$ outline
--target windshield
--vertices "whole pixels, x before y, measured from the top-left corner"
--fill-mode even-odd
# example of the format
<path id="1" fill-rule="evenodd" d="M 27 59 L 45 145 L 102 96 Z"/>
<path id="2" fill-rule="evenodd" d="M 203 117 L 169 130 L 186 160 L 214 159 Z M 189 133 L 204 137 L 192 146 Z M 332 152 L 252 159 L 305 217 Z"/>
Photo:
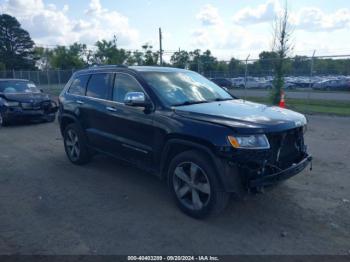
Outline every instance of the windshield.
<path id="1" fill-rule="evenodd" d="M 39 93 L 40 91 L 35 85 L 33 82 L 23 81 L 18 81 L 10 80 L 8 81 L 0 81 L 0 93 L 10 94 L 13 93 Z"/>
<path id="2" fill-rule="evenodd" d="M 189 71 L 188 72 L 184 71 L 185 72 L 144 72 L 142 73 L 145 79 L 153 88 L 158 95 L 167 105 L 172 106 L 191 104 L 215 101 L 230 100 L 234 98 L 223 89 L 199 74 Z"/>

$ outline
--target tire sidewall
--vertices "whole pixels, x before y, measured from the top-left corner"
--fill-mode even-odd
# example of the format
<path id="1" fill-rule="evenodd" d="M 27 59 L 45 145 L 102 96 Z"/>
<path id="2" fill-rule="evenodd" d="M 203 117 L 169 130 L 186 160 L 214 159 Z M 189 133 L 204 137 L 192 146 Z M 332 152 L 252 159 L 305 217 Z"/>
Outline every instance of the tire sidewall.
<path id="1" fill-rule="evenodd" d="M 217 185 L 217 181 L 216 172 L 210 160 L 205 155 L 198 151 L 187 151 L 176 156 L 171 160 L 168 170 L 167 179 L 168 185 L 172 196 L 175 200 L 178 207 L 185 213 L 195 218 L 203 218 L 209 215 L 213 209 L 214 205 L 216 205 L 217 200 L 216 191 Z M 192 210 L 183 205 L 177 196 L 174 187 L 173 180 L 174 172 L 176 167 L 183 162 L 192 162 L 199 166 L 206 174 L 209 181 L 211 194 L 209 200 L 208 204 L 203 208 L 199 210 Z"/>
<path id="2" fill-rule="evenodd" d="M 65 129 L 63 135 L 64 148 L 67 156 L 70 161 L 74 164 L 81 165 L 86 163 L 89 161 L 90 157 L 85 136 L 83 131 L 79 125 L 75 124 L 69 124 Z M 67 148 L 66 141 L 66 137 L 68 136 L 68 132 L 69 130 L 73 130 L 76 134 L 78 138 L 78 140 L 80 151 L 79 158 L 76 160 L 71 159 L 70 155 Z"/>

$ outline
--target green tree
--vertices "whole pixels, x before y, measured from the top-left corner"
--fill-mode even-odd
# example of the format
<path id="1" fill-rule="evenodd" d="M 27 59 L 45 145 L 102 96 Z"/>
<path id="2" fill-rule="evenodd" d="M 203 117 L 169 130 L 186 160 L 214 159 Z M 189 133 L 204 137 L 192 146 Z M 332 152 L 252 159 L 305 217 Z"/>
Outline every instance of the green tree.
<path id="1" fill-rule="evenodd" d="M 158 60 L 159 56 L 159 52 L 153 52 L 153 46 L 152 46 L 148 44 L 144 44 L 142 47 L 143 51 L 143 64 L 146 65 L 157 65 Z"/>
<path id="2" fill-rule="evenodd" d="M 100 64 L 125 64 L 130 54 L 124 49 L 120 48 L 117 47 L 116 40 L 112 41 L 101 40 L 103 41 L 98 41 L 96 44 L 97 50 L 95 54 L 95 63 Z"/>
<path id="3" fill-rule="evenodd" d="M 228 69 L 230 73 L 231 76 L 237 76 L 244 75 L 245 66 L 244 65 L 241 61 L 234 58 L 231 58 L 228 65 Z"/>
<path id="4" fill-rule="evenodd" d="M 47 70 L 51 68 L 50 62 L 50 58 L 52 54 L 52 53 L 48 48 L 40 47 L 35 47 L 34 50 L 34 55 L 36 62 L 36 66 L 41 70 Z"/>
<path id="5" fill-rule="evenodd" d="M 292 46 L 290 42 L 291 38 L 291 29 L 289 21 L 289 14 L 288 9 L 286 4 L 283 10 L 282 16 L 276 18 L 274 25 L 273 52 L 277 52 L 277 60 L 275 64 L 274 70 L 275 76 L 273 82 L 273 88 L 271 94 L 271 102 L 276 105 L 279 103 L 284 84 L 284 77 L 286 69 L 286 58 L 291 50 Z"/>
<path id="6" fill-rule="evenodd" d="M 60 69 L 76 69 L 81 68 L 87 65 L 87 64 L 86 60 L 84 60 L 86 53 L 86 45 L 77 43 L 72 44 L 68 47 L 63 46 L 59 46 L 52 50 L 53 51 L 48 51 L 47 56 L 49 60 L 49 63 L 51 68 Z"/>
<path id="7" fill-rule="evenodd" d="M 143 65 L 143 52 L 139 51 L 140 50 L 136 50 L 134 51 L 129 51 L 128 55 L 127 64 L 130 65 Z"/>
<path id="8" fill-rule="evenodd" d="M 189 69 L 193 71 L 200 72 L 201 72 L 201 67 L 202 67 L 200 59 L 201 54 L 201 50 L 199 49 L 197 49 L 193 51 L 189 51 L 190 61 Z"/>
<path id="9" fill-rule="evenodd" d="M 308 57 L 304 56 L 295 56 L 291 61 L 291 68 L 293 75 L 309 75 L 310 73 L 310 64 L 311 60 Z"/>
<path id="10" fill-rule="evenodd" d="M 188 68 L 190 61 L 190 56 L 188 52 L 183 50 L 178 50 L 180 51 L 175 52 L 171 57 L 170 61 L 174 67 L 186 69 L 184 68 Z"/>
<path id="11" fill-rule="evenodd" d="M 7 14 L 2 14 L 0 17 L 0 61 L 4 64 L 7 69 L 32 69 L 35 67 L 34 52 L 34 43 L 31 38 L 28 32 L 21 28 L 20 24 L 15 17 L 13 17 Z"/>
<path id="12" fill-rule="evenodd" d="M 272 51 L 264 51 L 259 54 L 259 58 L 258 62 L 260 71 L 260 73 L 267 75 L 271 74 L 273 73 L 276 66 L 276 62 L 278 61 L 278 55 L 276 52 Z"/>
<path id="13" fill-rule="evenodd" d="M 212 55 L 210 50 L 206 50 L 199 58 L 200 59 L 200 63 L 202 66 L 202 72 L 206 75 L 207 75 L 211 72 L 216 70 L 218 62 L 216 57 L 212 56 Z"/>

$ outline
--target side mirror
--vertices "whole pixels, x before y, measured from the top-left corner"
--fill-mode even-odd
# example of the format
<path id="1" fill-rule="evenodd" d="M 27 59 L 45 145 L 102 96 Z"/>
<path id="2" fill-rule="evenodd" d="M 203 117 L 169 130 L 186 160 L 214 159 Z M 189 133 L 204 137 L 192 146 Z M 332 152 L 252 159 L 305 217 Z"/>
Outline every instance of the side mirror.
<path id="1" fill-rule="evenodd" d="M 138 107 L 147 107 L 150 103 L 147 101 L 146 100 L 145 94 L 142 92 L 128 92 L 125 96 L 124 100 L 124 104 L 129 106 Z"/>

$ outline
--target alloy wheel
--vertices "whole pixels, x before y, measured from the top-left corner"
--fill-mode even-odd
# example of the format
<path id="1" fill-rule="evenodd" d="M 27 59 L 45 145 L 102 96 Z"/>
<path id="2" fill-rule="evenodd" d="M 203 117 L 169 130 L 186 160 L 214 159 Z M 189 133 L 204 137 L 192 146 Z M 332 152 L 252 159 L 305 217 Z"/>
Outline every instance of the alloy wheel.
<path id="1" fill-rule="evenodd" d="M 65 141 L 66 148 L 70 158 L 72 161 L 76 161 L 79 159 L 80 155 L 80 148 L 78 136 L 74 130 L 70 129 L 69 129 L 66 136 Z"/>
<path id="2" fill-rule="evenodd" d="M 208 177 L 204 171 L 196 164 L 192 162 L 185 162 L 180 164 L 175 168 L 173 176 L 173 184 L 176 195 L 178 199 L 183 205 L 192 210 L 199 210 L 207 206 L 209 202 L 211 195 L 210 183 Z"/>

